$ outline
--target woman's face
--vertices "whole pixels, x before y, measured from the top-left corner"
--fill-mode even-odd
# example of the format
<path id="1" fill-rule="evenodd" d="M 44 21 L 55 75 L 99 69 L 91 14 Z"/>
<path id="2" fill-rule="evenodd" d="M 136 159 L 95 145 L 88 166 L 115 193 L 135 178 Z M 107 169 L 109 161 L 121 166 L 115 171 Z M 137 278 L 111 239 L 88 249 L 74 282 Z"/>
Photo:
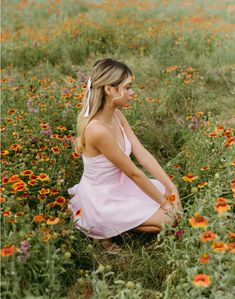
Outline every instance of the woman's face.
<path id="1" fill-rule="evenodd" d="M 134 92 L 132 88 L 132 78 L 133 77 L 129 76 L 118 86 L 118 89 L 116 93 L 113 97 L 113 105 L 115 106 L 128 107 L 129 105 L 128 101 L 129 102 L 132 99 Z"/>

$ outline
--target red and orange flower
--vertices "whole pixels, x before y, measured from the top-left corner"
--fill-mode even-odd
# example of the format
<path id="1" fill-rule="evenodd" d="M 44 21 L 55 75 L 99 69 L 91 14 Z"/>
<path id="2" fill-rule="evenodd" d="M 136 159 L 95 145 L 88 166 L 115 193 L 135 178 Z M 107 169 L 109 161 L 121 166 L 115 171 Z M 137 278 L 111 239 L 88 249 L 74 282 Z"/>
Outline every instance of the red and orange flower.
<path id="1" fill-rule="evenodd" d="M 13 255 L 17 250 L 17 248 L 13 245 L 8 245 L 10 246 L 6 246 L 1 249 L 1 256 L 5 257 Z"/>
<path id="2" fill-rule="evenodd" d="M 200 264 L 207 264 L 212 258 L 212 256 L 207 253 L 204 253 L 200 255 L 199 260 L 198 260 Z"/>
<path id="3" fill-rule="evenodd" d="M 28 176 L 33 175 L 33 171 L 31 170 L 25 170 L 21 172 L 21 175 L 24 176 Z"/>
<path id="4" fill-rule="evenodd" d="M 167 196 L 167 200 L 171 202 L 174 202 L 176 199 L 176 195 L 175 194 L 171 194 Z"/>
<path id="5" fill-rule="evenodd" d="M 235 242 L 231 242 L 233 243 L 228 243 L 227 246 L 227 250 L 232 253 L 235 253 Z"/>
<path id="6" fill-rule="evenodd" d="M 41 215 L 36 215 L 33 217 L 33 221 L 36 222 L 40 222 L 45 221 L 45 219 L 44 215 L 40 214 Z"/>
<path id="7" fill-rule="evenodd" d="M 189 182 L 190 182 L 197 179 L 196 178 L 195 176 L 191 174 L 186 174 L 188 175 L 183 176 L 183 180 Z"/>
<path id="8" fill-rule="evenodd" d="M 189 221 L 190 225 L 193 227 L 206 227 L 208 224 L 208 220 L 199 213 L 197 211 L 195 214 L 195 217 L 190 218 Z"/>
<path id="9" fill-rule="evenodd" d="M 225 252 L 227 250 L 227 246 L 223 241 L 219 241 L 217 242 L 213 242 L 211 246 L 212 250 L 215 252 Z"/>
<path id="10" fill-rule="evenodd" d="M 47 218 L 46 223 L 50 225 L 52 225 L 56 224 L 60 221 L 59 217 L 51 216 Z"/>
<path id="11" fill-rule="evenodd" d="M 230 210 L 231 207 L 230 206 L 227 202 L 228 202 L 228 200 L 222 197 L 221 197 L 219 198 L 218 198 L 215 205 L 214 204 L 214 209 L 220 214 L 224 213 L 229 210 Z"/>
<path id="12" fill-rule="evenodd" d="M 207 185 L 209 184 L 206 182 L 202 182 L 198 184 L 197 187 L 198 188 L 200 189 L 206 186 Z"/>
<path id="13" fill-rule="evenodd" d="M 207 231 L 202 233 L 201 232 L 200 239 L 202 242 L 208 242 L 214 240 L 217 236 L 216 234 L 211 231 Z"/>
<path id="14" fill-rule="evenodd" d="M 48 181 L 49 180 L 49 176 L 48 175 L 44 173 L 40 173 L 38 177 L 36 178 L 39 180 L 44 181 Z"/>
<path id="15" fill-rule="evenodd" d="M 202 287 L 208 287 L 211 283 L 211 279 L 209 275 L 205 274 L 198 274 L 194 276 L 193 283 L 195 286 Z"/>

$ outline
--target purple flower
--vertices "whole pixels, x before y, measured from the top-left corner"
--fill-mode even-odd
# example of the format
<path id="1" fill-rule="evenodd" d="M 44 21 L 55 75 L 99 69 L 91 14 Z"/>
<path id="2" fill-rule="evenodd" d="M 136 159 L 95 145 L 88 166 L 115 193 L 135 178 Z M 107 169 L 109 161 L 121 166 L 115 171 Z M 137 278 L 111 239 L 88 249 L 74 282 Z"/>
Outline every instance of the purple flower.
<path id="1" fill-rule="evenodd" d="M 26 240 L 25 240 L 21 242 L 21 250 L 22 250 L 24 254 L 28 253 L 29 246 L 29 242 Z"/>
<path id="2" fill-rule="evenodd" d="M 183 230 L 178 230 L 175 234 L 176 237 L 181 237 L 183 234 Z"/>

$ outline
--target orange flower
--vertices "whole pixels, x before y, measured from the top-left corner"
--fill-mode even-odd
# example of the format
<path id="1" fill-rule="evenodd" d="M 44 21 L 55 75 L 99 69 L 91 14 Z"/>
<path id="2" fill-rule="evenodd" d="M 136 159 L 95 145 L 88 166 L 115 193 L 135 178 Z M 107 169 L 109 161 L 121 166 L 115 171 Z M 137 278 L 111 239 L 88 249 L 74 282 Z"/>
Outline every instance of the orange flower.
<path id="1" fill-rule="evenodd" d="M 235 253 L 235 242 L 231 242 L 233 243 L 228 243 L 227 246 L 227 250 L 232 253 Z"/>
<path id="2" fill-rule="evenodd" d="M 76 211 L 75 216 L 75 217 L 79 217 L 81 215 L 82 211 L 81 207 L 80 209 Z"/>
<path id="3" fill-rule="evenodd" d="M 212 250 L 216 252 L 225 252 L 227 248 L 226 244 L 224 242 L 220 241 L 221 242 L 213 242 L 213 244 L 211 246 Z"/>
<path id="4" fill-rule="evenodd" d="M 208 166 L 202 166 L 200 169 L 203 171 L 209 170 L 211 168 Z"/>
<path id="5" fill-rule="evenodd" d="M 61 205 L 63 205 L 66 201 L 66 199 L 62 196 L 60 196 L 55 199 L 56 204 Z"/>
<path id="6" fill-rule="evenodd" d="M 48 175 L 44 173 L 40 173 L 40 175 L 36 178 L 39 180 L 44 181 L 48 181 L 49 180 L 49 176 Z"/>
<path id="7" fill-rule="evenodd" d="M 206 182 L 202 182 L 198 184 L 197 187 L 198 188 L 202 188 L 207 185 L 209 184 Z"/>
<path id="8" fill-rule="evenodd" d="M 229 147 L 235 144 L 235 137 L 230 137 L 230 139 L 229 137 L 225 143 L 225 146 L 228 147 Z"/>
<path id="9" fill-rule="evenodd" d="M 19 192 L 25 190 L 26 184 L 22 181 L 21 180 L 17 182 L 12 185 L 13 192 Z"/>
<path id="10" fill-rule="evenodd" d="M 196 117 L 199 118 L 203 115 L 204 115 L 204 112 L 199 111 L 197 112 L 196 113 Z"/>
<path id="11" fill-rule="evenodd" d="M 203 274 L 199 274 L 195 275 L 195 276 L 193 280 L 193 284 L 196 286 L 203 287 L 208 287 L 211 283 L 211 279 L 209 275 Z"/>
<path id="12" fill-rule="evenodd" d="M 192 227 L 206 227 L 208 224 L 208 220 L 198 213 L 196 211 L 195 215 L 196 216 L 189 219 L 189 223 L 190 223 Z"/>
<path id="13" fill-rule="evenodd" d="M 174 194 L 170 194 L 172 195 L 168 195 L 167 198 L 168 201 L 173 202 L 176 200 L 176 195 Z"/>
<path id="14" fill-rule="evenodd" d="M 80 154 L 78 154 L 74 152 L 72 152 L 72 157 L 75 158 L 80 158 Z"/>
<path id="15" fill-rule="evenodd" d="M 232 164 L 230 165 L 235 166 L 235 160 L 230 163 Z"/>
<path id="16" fill-rule="evenodd" d="M 235 232 L 229 231 L 227 234 L 229 238 L 235 238 Z"/>
<path id="17" fill-rule="evenodd" d="M 46 195 L 42 194 L 38 194 L 37 197 L 39 200 L 45 200 L 47 198 Z"/>
<path id="18" fill-rule="evenodd" d="M 75 106 L 75 107 L 79 109 L 80 108 L 82 107 L 82 103 L 80 103 Z"/>
<path id="19" fill-rule="evenodd" d="M 212 256 L 207 253 L 203 253 L 199 258 L 199 263 L 202 264 L 206 264 L 211 260 Z"/>
<path id="20" fill-rule="evenodd" d="M 32 174 L 32 175 L 29 176 L 30 180 L 37 180 L 38 178 L 38 176 Z"/>
<path id="21" fill-rule="evenodd" d="M 53 146 L 55 147 L 51 147 L 52 152 L 55 153 L 59 153 L 60 151 L 59 147 L 57 146 Z"/>
<path id="22" fill-rule="evenodd" d="M 233 193 L 235 193 L 235 180 L 232 180 L 230 183 L 231 188 Z"/>
<path id="23" fill-rule="evenodd" d="M 21 175 L 24 176 L 28 176 L 33 175 L 33 171 L 31 170 L 25 170 L 21 172 Z"/>
<path id="24" fill-rule="evenodd" d="M 37 180 L 29 180 L 28 183 L 28 185 L 34 186 L 37 185 Z"/>
<path id="25" fill-rule="evenodd" d="M 2 256 L 4 257 L 13 255 L 16 251 L 16 247 L 13 245 L 8 245 L 10 246 L 6 246 L 1 249 L 1 256 Z"/>
<path id="26" fill-rule="evenodd" d="M 208 136 L 207 134 L 208 138 L 212 138 L 217 136 L 217 133 L 215 132 L 211 132 L 213 133 L 209 133 Z"/>
<path id="27" fill-rule="evenodd" d="M 0 196 L 0 203 L 6 202 L 6 199 L 4 197 Z"/>
<path id="28" fill-rule="evenodd" d="M 1 156 L 5 156 L 9 154 L 9 151 L 8 150 L 4 150 L 2 151 L 1 152 Z"/>
<path id="29" fill-rule="evenodd" d="M 17 144 L 11 144 L 10 147 L 11 150 L 15 151 L 19 151 L 22 147 L 21 145 Z"/>
<path id="30" fill-rule="evenodd" d="M 51 195 L 54 196 L 58 194 L 59 192 L 56 188 L 52 188 L 51 191 Z"/>
<path id="31" fill-rule="evenodd" d="M 50 225 L 52 225 L 56 224 L 61 220 L 59 218 L 54 216 L 51 216 L 47 219 L 46 223 Z"/>
<path id="32" fill-rule="evenodd" d="M 11 183 L 15 182 L 20 181 L 20 179 L 18 175 L 12 175 L 9 179 L 10 184 Z"/>
<path id="33" fill-rule="evenodd" d="M 44 215 L 40 214 L 41 215 L 36 215 L 33 217 L 33 221 L 36 222 L 40 222 L 45 221 Z"/>
<path id="34" fill-rule="evenodd" d="M 215 234 L 211 231 L 207 231 L 202 233 L 201 232 L 200 239 L 202 242 L 206 242 L 211 241 L 215 239 L 217 235 Z"/>
<path id="35" fill-rule="evenodd" d="M 3 177 L 2 180 L 2 184 L 8 184 L 9 183 L 9 179 L 7 177 Z"/>
<path id="36" fill-rule="evenodd" d="M 196 177 L 191 174 L 189 174 L 184 176 L 183 175 L 183 180 L 188 182 L 192 182 L 190 181 L 196 180 Z"/>
<path id="37" fill-rule="evenodd" d="M 227 199 L 220 197 L 219 199 L 218 197 L 216 204 L 214 205 L 214 209 L 220 214 L 225 212 L 229 210 L 231 209 L 229 208 L 231 208 L 229 204 L 227 204 Z"/>
<path id="38" fill-rule="evenodd" d="M 56 204 L 56 202 L 54 201 L 49 203 L 45 206 L 50 207 L 54 207 Z"/>
<path id="39" fill-rule="evenodd" d="M 61 131 L 67 130 L 67 128 L 62 125 L 58 126 L 57 125 L 57 129 Z"/>
<path id="40" fill-rule="evenodd" d="M 39 190 L 39 194 L 43 195 L 48 194 L 50 193 L 50 189 L 48 188 L 41 188 L 43 189 Z"/>
<path id="41" fill-rule="evenodd" d="M 3 211 L 2 215 L 5 217 L 10 215 L 11 213 L 11 211 L 10 210 L 7 210 Z"/>

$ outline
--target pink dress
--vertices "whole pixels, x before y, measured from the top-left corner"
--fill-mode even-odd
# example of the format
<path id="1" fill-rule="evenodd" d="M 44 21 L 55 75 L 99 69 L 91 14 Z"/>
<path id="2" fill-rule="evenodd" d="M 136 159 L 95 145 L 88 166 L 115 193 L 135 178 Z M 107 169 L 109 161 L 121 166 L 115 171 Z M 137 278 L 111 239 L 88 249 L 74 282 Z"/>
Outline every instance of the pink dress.
<path id="1" fill-rule="evenodd" d="M 75 226 L 89 236 L 96 239 L 103 239 L 113 237 L 139 226 L 152 216 L 161 206 L 146 194 L 123 172 L 115 166 L 102 154 L 94 157 L 86 157 L 83 153 L 84 172 L 79 183 L 68 189 L 68 193 L 73 196 L 69 202 L 68 207 L 72 213 Z M 122 130 L 125 143 L 125 154 L 129 157 L 131 150 L 131 144 L 126 134 L 117 117 L 115 117 Z M 162 194 L 165 194 L 165 187 L 159 180 L 150 179 Z M 92 120 L 87 127 L 93 123 L 99 120 Z"/>

